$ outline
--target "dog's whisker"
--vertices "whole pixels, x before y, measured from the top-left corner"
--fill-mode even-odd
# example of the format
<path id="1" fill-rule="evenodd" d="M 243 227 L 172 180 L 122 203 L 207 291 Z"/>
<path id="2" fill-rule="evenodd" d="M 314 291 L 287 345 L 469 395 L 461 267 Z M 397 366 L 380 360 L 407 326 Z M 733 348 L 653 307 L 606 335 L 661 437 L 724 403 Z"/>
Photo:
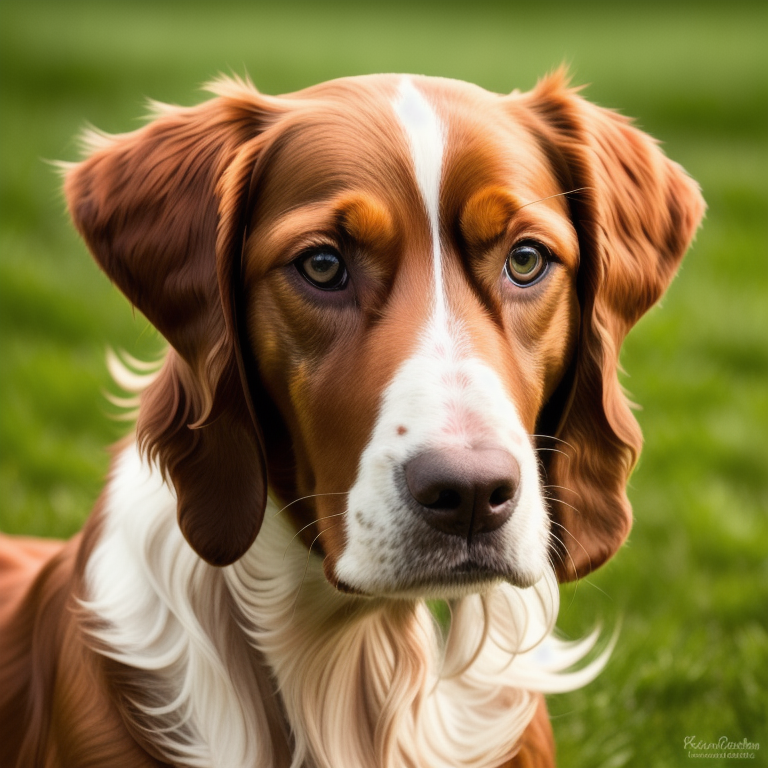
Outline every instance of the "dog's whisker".
<path id="1" fill-rule="evenodd" d="M 294 534 L 284 552 L 283 560 L 287 554 L 288 550 L 298 536 L 305 530 L 313 526 L 321 520 L 325 520 L 346 515 L 346 510 L 342 512 L 320 517 L 304 526 Z"/>
<path id="2" fill-rule="evenodd" d="M 596 584 L 592 581 L 586 578 L 579 580 L 585 582 L 589 586 L 593 588 L 599 592 L 612 602 L 615 600 L 611 595 Z"/>
<path id="3" fill-rule="evenodd" d="M 559 503 L 572 509 L 578 514 L 580 515 L 582 514 L 581 510 L 571 504 L 568 503 L 559 498 L 547 495 L 545 497 L 547 501 L 551 501 Z M 558 486 L 547 486 L 550 487 L 560 487 Z"/>
<path id="4" fill-rule="evenodd" d="M 583 544 L 579 540 L 576 536 L 574 536 L 568 528 L 562 524 L 554 520 L 550 520 L 550 523 L 557 526 L 567 533 L 576 544 L 582 549 L 586 556 L 589 564 L 589 570 L 591 570 L 591 556 L 589 552 Z M 561 544 L 565 547 L 565 546 L 561 540 Z"/>
<path id="5" fill-rule="evenodd" d="M 589 186 L 577 188 L 567 191 L 554 194 L 549 196 L 525 203 L 519 206 L 518 210 L 540 202 L 542 202 L 559 197 L 566 197 L 569 195 L 593 189 L 593 188 Z"/>
<path id="6" fill-rule="evenodd" d="M 301 581 L 297 590 L 293 603 L 290 622 L 292 622 L 295 616 L 297 606 L 301 590 L 306 579 L 309 564 L 311 556 L 311 552 L 315 542 L 319 539 L 323 532 L 320 532 L 315 536 L 308 549 L 306 561 Z M 327 528 L 326 530 L 336 527 L 337 523 Z"/>
<path id="7" fill-rule="evenodd" d="M 572 556 L 562 539 L 550 530 L 550 537 L 559 543 L 561 549 L 565 552 L 569 559 L 574 572 L 577 572 L 576 566 Z M 565 560 L 559 550 L 559 548 L 553 547 L 549 544 L 551 548 L 558 557 L 558 558 L 565 569 L 566 564 Z M 575 593 L 578 589 L 579 582 L 577 579 L 574 591 L 574 596 L 572 596 L 571 605 L 575 596 Z"/>
<path id="8" fill-rule="evenodd" d="M 554 488 L 564 490 L 575 495 L 583 499 L 582 495 L 578 492 L 568 487 L 560 485 L 552 484 L 546 484 L 541 487 L 545 489 Z M 552 497 L 546 497 L 552 500 L 559 500 Z"/>
<path id="9" fill-rule="evenodd" d="M 307 499 L 335 495 L 348 495 L 350 492 L 327 492 L 321 493 L 311 494 L 298 498 L 287 504 L 275 513 L 272 517 L 276 517 L 279 515 L 289 507 L 299 502 Z"/>
<path id="10" fill-rule="evenodd" d="M 577 452 L 577 448 L 571 443 L 558 437 L 552 435 L 538 434 L 530 434 L 529 437 L 534 438 L 540 440 L 551 440 L 555 442 L 559 443 L 571 449 L 575 453 Z"/>
<path id="11" fill-rule="evenodd" d="M 557 548 L 555 548 L 550 542 L 550 553 L 556 555 L 559 561 L 563 565 L 565 565 L 565 561 L 560 553 Z M 557 570 L 551 556 L 548 558 L 553 570 Z"/>
<path id="12" fill-rule="evenodd" d="M 571 457 L 570 455 L 558 449 L 553 448 L 539 447 L 535 447 L 534 450 L 537 451 L 547 451 L 559 453 L 565 457 L 570 461 Z"/>

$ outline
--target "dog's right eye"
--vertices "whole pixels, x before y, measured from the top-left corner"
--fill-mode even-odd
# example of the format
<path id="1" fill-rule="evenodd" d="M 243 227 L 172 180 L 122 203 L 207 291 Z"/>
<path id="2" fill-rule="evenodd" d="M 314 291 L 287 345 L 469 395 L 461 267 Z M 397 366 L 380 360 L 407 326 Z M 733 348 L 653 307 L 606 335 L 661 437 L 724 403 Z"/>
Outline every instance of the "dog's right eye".
<path id="1" fill-rule="evenodd" d="M 549 265 L 549 251 L 545 246 L 534 241 L 527 241 L 518 244 L 511 250 L 507 258 L 505 269 L 508 279 L 517 286 L 523 288 L 533 284 L 546 272 Z"/>
<path id="2" fill-rule="evenodd" d="M 348 275 L 346 267 L 340 255 L 332 247 L 324 246 L 302 256 L 294 262 L 299 273 L 310 283 L 320 289 L 330 291 L 341 290 L 346 287 L 348 280 Z"/>

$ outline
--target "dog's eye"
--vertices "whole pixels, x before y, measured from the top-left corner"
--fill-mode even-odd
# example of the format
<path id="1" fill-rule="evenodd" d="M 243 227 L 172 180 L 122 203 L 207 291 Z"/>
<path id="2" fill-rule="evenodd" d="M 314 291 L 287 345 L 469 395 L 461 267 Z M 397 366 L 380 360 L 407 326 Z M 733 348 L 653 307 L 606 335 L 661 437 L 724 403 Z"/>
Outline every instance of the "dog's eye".
<path id="1" fill-rule="evenodd" d="M 314 250 L 298 259 L 295 263 L 298 270 L 303 277 L 314 286 L 324 290 L 340 290 L 347 286 L 348 274 L 342 258 L 330 247 L 323 247 Z"/>
<path id="2" fill-rule="evenodd" d="M 505 269 L 508 278 L 515 284 L 523 287 L 533 284 L 545 273 L 549 264 L 549 250 L 540 243 L 530 242 L 523 242 L 513 247 L 507 258 Z"/>

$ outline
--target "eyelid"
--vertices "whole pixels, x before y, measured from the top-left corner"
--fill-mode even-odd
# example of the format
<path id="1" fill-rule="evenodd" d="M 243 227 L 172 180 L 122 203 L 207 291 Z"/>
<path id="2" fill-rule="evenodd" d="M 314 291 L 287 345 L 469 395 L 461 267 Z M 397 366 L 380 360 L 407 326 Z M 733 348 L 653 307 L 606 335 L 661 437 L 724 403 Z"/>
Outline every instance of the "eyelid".
<path id="1" fill-rule="evenodd" d="M 288 261 L 293 262 L 298 261 L 320 250 L 325 249 L 332 251 L 343 260 L 340 246 L 335 237 L 331 237 L 326 233 L 319 233 L 306 233 L 292 242 L 286 253 L 290 254 Z"/>
<path id="2" fill-rule="evenodd" d="M 546 239 L 540 236 L 525 234 L 524 236 L 516 238 L 507 252 L 508 255 L 516 248 L 527 245 L 532 245 L 542 250 L 544 255 L 548 261 L 554 261 L 561 262 L 558 252 L 555 246 Z"/>
<path id="3" fill-rule="evenodd" d="M 558 216 L 551 216 L 549 220 L 538 221 L 512 222 L 502 242 L 510 249 L 525 242 L 533 242 L 546 247 L 552 261 L 556 262 L 575 272 L 579 263 L 579 242 L 577 234 L 571 222 Z"/>

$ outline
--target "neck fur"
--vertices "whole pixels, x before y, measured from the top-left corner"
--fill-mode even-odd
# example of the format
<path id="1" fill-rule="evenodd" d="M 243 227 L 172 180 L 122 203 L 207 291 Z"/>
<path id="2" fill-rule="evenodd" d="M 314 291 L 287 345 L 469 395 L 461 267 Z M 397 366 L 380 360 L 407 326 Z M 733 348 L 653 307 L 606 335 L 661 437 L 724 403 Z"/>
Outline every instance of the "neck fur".
<path id="1" fill-rule="evenodd" d="M 90 631 L 98 652 L 141 674 L 147 699 L 132 701 L 129 717 L 166 758 L 182 766 L 266 766 L 298 768 L 420 768 L 424 766 L 492 767 L 509 755 L 536 709 L 532 691 L 557 692 L 578 688 L 599 674 L 608 653 L 576 672 L 563 672 L 591 651 L 595 637 L 572 644 L 561 643 L 552 633 L 559 603 L 554 575 L 526 591 L 499 583 L 484 593 L 450 601 L 451 625 L 445 633 L 423 601 L 349 597 L 334 590 L 323 577 L 321 557 L 308 553 L 285 518 L 270 504 L 255 544 L 239 562 L 220 570 L 201 561 L 185 542 L 175 523 L 175 497 L 156 470 L 149 469 L 132 447 L 120 457 L 109 487 L 102 536 L 87 565 L 85 609 L 99 620 Z"/>

